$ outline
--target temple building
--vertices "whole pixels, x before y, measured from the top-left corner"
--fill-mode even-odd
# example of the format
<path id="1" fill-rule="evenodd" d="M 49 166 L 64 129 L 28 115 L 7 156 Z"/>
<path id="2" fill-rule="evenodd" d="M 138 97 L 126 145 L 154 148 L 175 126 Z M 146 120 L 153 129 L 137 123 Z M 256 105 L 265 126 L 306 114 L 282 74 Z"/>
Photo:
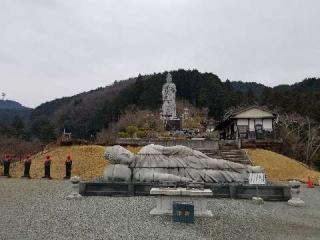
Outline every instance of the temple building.
<path id="1" fill-rule="evenodd" d="M 274 137 L 274 123 L 277 118 L 277 114 L 258 106 L 251 106 L 253 107 L 246 108 L 239 110 L 231 111 L 218 125 L 215 129 L 220 131 L 220 139 L 265 139 Z"/>

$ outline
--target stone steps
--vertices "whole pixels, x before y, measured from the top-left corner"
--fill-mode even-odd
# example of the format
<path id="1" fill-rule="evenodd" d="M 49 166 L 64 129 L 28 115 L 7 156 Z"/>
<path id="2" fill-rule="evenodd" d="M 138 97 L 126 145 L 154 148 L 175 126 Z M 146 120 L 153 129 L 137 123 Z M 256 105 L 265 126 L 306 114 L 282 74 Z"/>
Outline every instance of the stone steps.
<path id="1" fill-rule="evenodd" d="M 221 156 L 228 157 L 232 158 L 233 157 L 245 156 L 242 154 L 221 154 Z"/>
<path id="2" fill-rule="evenodd" d="M 221 154 L 222 158 L 227 159 L 246 159 L 245 156 L 241 155 L 237 156 L 228 156 L 222 155 Z"/>
<path id="3" fill-rule="evenodd" d="M 237 149 L 235 146 L 227 146 L 227 150 L 226 147 L 224 144 L 223 149 L 218 150 L 214 150 L 205 148 L 199 149 L 195 149 L 203 153 L 209 157 L 211 158 L 222 159 L 233 162 L 238 163 L 244 164 L 251 165 L 251 163 L 245 154 L 241 149 Z"/>
<path id="4" fill-rule="evenodd" d="M 222 145 L 220 149 L 220 155 L 221 155 L 223 159 L 234 162 L 244 164 L 251 164 L 250 160 L 249 160 L 243 150 L 239 149 L 234 145 L 230 145 L 228 144 L 226 145 Z"/>
<path id="5" fill-rule="evenodd" d="M 243 155 L 243 152 L 241 151 L 237 152 L 220 152 L 221 154 L 226 155 Z"/>
<path id="6" fill-rule="evenodd" d="M 251 164 L 251 163 L 247 157 L 246 157 L 244 153 L 233 154 L 229 154 L 223 153 L 221 154 L 223 159 L 234 162 L 244 164 Z"/>
<path id="7" fill-rule="evenodd" d="M 225 151 L 220 151 L 220 153 L 225 154 L 230 154 L 228 155 L 235 154 L 242 154 L 244 153 L 240 150 L 227 151 L 223 150 Z"/>

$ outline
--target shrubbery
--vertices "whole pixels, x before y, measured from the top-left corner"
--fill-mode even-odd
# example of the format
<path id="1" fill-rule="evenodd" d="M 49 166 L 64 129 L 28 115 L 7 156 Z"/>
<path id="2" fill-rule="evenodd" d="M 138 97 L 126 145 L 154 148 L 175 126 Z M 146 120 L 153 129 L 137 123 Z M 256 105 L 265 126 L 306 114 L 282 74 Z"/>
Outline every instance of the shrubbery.
<path id="1" fill-rule="evenodd" d="M 118 132 L 118 137 L 121 138 L 128 138 L 129 136 L 127 132 L 126 132 L 120 131 L 122 132 Z"/>
<path id="2" fill-rule="evenodd" d="M 147 131 L 143 130 L 139 130 L 136 126 L 131 125 L 127 127 L 125 131 L 122 131 L 118 132 L 118 137 L 121 138 L 125 138 L 132 137 L 130 138 L 134 137 L 143 138 L 147 137 L 148 134 Z"/>
<path id="3" fill-rule="evenodd" d="M 134 135 L 138 132 L 138 128 L 136 126 L 130 125 L 127 127 L 126 128 L 126 132 L 130 137 L 134 137 Z"/>
<path id="4" fill-rule="evenodd" d="M 143 130 L 139 130 L 137 133 L 137 137 L 140 138 L 145 138 L 147 136 L 147 132 Z"/>

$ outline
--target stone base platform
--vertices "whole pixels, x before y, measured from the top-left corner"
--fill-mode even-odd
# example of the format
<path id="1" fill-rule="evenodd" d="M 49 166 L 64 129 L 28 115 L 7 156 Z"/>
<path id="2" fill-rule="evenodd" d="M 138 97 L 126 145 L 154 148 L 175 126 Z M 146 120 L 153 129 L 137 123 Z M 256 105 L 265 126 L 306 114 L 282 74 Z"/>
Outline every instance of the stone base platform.
<path id="1" fill-rule="evenodd" d="M 153 195 L 157 196 L 156 203 L 156 208 L 152 209 L 150 213 L 152 215 L 172 215 L 172 211 L 173 211 L 172 207 L 174 202 L 183 202 L 190 203 L 194 205 L 194 216 L 213 217 L 212 211 L 207 210 L 207 203 L 209 199 L 212 195 L 212 191 L 209 189 L 202 189 L 204 190 L 198 189 L 174 188 L 152 188 L 149 195 Z"/>
<path id="2" fill-rule="evenodd" d="M 305 206 L 305 202 L 302 200 L 298 198 L 293 198 L 289 200 L 288 203 L 290 206 L 299 207 L 303 207 Z"/>
<path id="3" fill-rule="evenodd" d="M 257 187 L 253 185 L 243 184 L 237 184 L 227 183 L 223 184 L 215 183 L 206 183 L 204 187 L 212 191 L 213 195 L 208 197 L 222 198 L 245 199 L 251 199 L 257 195 L 265 201 L 288 201 L 291 197 L 290 186 L 283 184 L 276 184 L 262 185 L 258 187 L 258 194 L 257 191 Z M 141 183 L 133 182 L 80 182 L 79 193 L 84 196 L 150 196 L 151 189 L 159 187 L 159 183 L 145 182 L 139 182 Z M 176 187 L 185 187 L 185 184 L 178 183 Z"/>

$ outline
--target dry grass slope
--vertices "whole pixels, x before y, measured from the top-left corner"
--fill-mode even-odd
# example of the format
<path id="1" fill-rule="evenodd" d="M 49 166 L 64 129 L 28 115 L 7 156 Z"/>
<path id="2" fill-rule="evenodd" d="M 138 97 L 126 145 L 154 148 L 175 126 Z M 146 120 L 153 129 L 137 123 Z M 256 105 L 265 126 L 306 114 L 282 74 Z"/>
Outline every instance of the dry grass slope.
<path id="1" fill-rule="evenodd" d="M 78 175 L 84 180 L 94 179 L 97 177 L 102 176 L 104 168 L 106 167 L 108 163 L 104 158 L 105 147 L 94 145 L 85 145 L 83 146 L 74 146 L 58 147 L 45 153 L 39 153 L 33 157 L 30 174 L 32 178 L 41 178 L 44 173 L 44 160 L 46 155 L 50 155 L 52 159 L 51 172 L 51 176 L 55 179 L 63 179 L 65 172 L 65 167 L 64 163 L 67 156 L 71 154 L 73 162 L 72 175 Z M 297 179 L 306 183 L 308 176 L 314 177 L 316 183 L 320 177 L 320 172 L 309 169 L 308 167 L 297 161 L 271 151 L 260 149 L 245 149 L 255 165 L 259 165 L 265 168 L 268 178 L 273 181 L 286 181 L 292 179 Z M 13 177 L 22 177 L 24 168 L 23 163 L 17 163 L 10 167 L 10 172 Z M 142 148 L 140 147 L 127 147 L 131 152 L 136 153 Z M 0 165 L 0 176 L 3 172 L 3 168 Z"/>
<path id="2" fill-rule="evenodd" d="M 139 152 L 142 147 L 138 146 L 127 146 L 126 148 L 133 153 L 136 154 Z"/>
<path id="3" fill-rule="evenodd" d="M 51 175 L 53 179 L 62 179 L 65 174 L 65 167 L 64 163 L 67 156 L 71 155 L 73 161 L 72 172 L 72 176 L 76 175 L 81 177 L 84 180 L 94 179 L 95 178 L 102 175 L 104 169 L 108 164 L 104 157 L 105 147 L 101 146 L 91 145 L 86 145 L 82 146 L 73 146 L 59 147 L 49 151 L 45 153 L 40 153 L 34 156 L 33 155 L 30 173 L 32 178 L 41 178 L 44 174 L 44 162 L 46 155 L 50 155 L 52 160 L 51 169 Z M 23 163 L 18 163 L 10 167 L 10 174 L 14 177 L 21 177 L 23 174 L 23 170 L 24 168 Z M 3 167 L 0 167 L 1 176 L 3 172 Z"/>
<path id="4" fill-rule="evenodd" d="M 296 179 L 301 181 L 306 182 L 309 176 L 314 178 L 314 182 L 317 182 L 320 177 L 320 172 L 312 170 L 305 165 L 295 160 L 274 152 L 262 149 L 246 149 L 246 150 L 254 164 L 255 165 L 263 166 L 265 168 L 267 175 L 270 180 L 277 181 L 287 181 L 292 179 Z"/>

